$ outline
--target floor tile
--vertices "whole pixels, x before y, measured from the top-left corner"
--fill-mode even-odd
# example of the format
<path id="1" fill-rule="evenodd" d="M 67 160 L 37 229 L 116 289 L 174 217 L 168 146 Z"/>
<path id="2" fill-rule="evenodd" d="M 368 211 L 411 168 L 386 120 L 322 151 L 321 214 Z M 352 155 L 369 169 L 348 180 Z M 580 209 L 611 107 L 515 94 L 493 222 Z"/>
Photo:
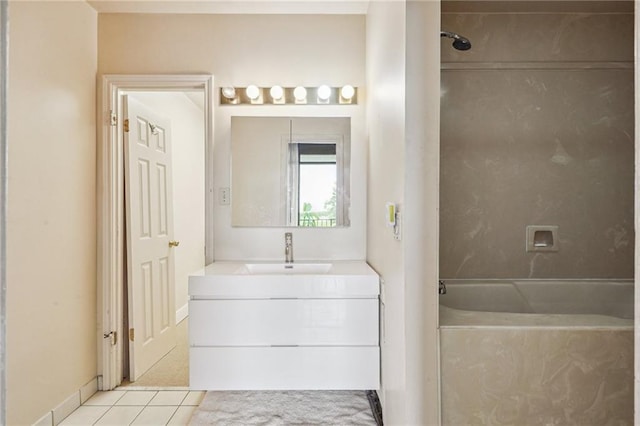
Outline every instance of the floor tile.
<path id="1" fill-rule="evenodd" d="M 178 407 L 176 406 L 147 406 L 136 418 L 131 425 L 147 425 L 149 426 L 166 425 L 175 413 Z"/>
<path id="2" fill-rule="evenodd" d="M 143 406 L 148 404 L 157 393 L 156 391 L 129 391 L 113 405 L 120 406 L 127 405 L 130 406 Z"/>
<path id="3" fill-rule="evenodd" d="M 84 405 L 94 405 L 111 406 L 115 404 L 121 397 L 125 395 L 126 391 L 100 391 L 93 395 Z"/>
<path id="4" fill-rule="evenodd" d="M 131 424 L 138 415 L 144 408 L 143 406 L 113 406 L 94 425 L 115 426 L 123 426 Z"/>
<path id="5" fill-rule="evenodd" d="M 187 395 L 189 391 L 159 391 L 155 396 L 149 403 L 149 405 L 154 406 L 163 406 L 161 405 L 170 406 L 177 406 L 181 404 Z"/>
<path id="6" fill-rule="evenodd" d="M 198 406 L 201 402 L 206 392 L 202 391 L 190 391 L 188 395 L 185 398 L 181 405 Z"/>
<path id="7" fill-rule="evenodd" d="M 78 408 L 60 423 L 58 424 L 63 426 L 72 425 L 80 425 L 84 426 L 88 425 L 92 425 L 102 417 L 110 408 L 109 406 L 86 406 L 86 405 Z"/>
<path id="8" fill-rule="evenodd" d="M 188 425 L 192 415 L 197 408 L 197 406 L 179 406 L 172 418 L 168 423 L 168 425 L 177 426 L 184 426 Z"/>

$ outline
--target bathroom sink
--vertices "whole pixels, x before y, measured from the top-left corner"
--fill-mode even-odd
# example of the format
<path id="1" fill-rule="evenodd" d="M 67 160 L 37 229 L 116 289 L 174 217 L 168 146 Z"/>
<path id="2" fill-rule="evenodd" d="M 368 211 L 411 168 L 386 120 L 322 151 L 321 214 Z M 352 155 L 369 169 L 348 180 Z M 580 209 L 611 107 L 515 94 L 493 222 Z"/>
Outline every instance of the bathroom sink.
<path id="1" fill-rule="evenodd" d="M 279 261 L 275 262 L 263 261 L 250 262 L 242 261 L 223 261 L 210 264 L 203 269 L 189 275 L 189 294 L 192 299 L 213 297 L 218 298 L 299 298 L 303 297 L 322 298 L 349 297 L 355 298 L 372 296 L 376 298 L 379 293 L 379 277 L 365 261 L 341 261 L 297 262 L 290 264 Z"/>
<path id="2" fill-rule="evenodd" d="M 281 273 L 290 274 L 323 274 L 329 272 L 332 265 L 329 263 L 247 263 L 245 266 L 249 274 L 283 274 Z"/>

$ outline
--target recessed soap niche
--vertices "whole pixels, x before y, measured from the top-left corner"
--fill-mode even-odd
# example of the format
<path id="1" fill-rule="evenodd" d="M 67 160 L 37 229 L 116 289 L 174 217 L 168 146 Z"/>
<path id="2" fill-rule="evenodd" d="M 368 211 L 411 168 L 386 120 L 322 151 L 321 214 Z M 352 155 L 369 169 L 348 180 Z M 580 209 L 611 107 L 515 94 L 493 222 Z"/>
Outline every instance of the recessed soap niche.
<path id="1" fill-rule="evenodd" d="M 526 252 L 557 252 L 559 249 L 558 230 L 558 226 L 544 225 L 530 225 L 526 227 Z"/>

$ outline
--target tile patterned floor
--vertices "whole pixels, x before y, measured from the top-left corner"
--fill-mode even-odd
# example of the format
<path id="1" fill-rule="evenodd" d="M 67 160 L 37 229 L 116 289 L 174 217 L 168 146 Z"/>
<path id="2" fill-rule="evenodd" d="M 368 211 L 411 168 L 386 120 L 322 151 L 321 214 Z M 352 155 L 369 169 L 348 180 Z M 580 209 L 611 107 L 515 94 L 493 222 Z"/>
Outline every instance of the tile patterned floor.
<path id="1" fill-rule="evenodd" d="M 117 426 L 140 425 L 187 425 L 192 414 L 204 397 L 205 392 L 184 390 L 121 390 L 117 389 L 112 391 L 98 392 L 59 424 L 62 425 L 100 425 Z"/>

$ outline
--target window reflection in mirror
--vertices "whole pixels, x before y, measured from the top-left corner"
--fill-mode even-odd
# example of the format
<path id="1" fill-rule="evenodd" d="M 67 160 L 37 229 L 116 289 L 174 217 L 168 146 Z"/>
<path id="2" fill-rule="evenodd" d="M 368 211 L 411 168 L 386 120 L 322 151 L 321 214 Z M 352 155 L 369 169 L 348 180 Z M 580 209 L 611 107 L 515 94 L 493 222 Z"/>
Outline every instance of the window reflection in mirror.
<path id="1" fill-rule="evenodd" d="M 232 226 L 286 226 L 324 228 L 349 225 L 349 202 L 350 118 L 301 117 L 297 118 L 277 117 L 232 117 L 232 183 Z"/>
<path id="2" fill-rule="evenodd" d="M 289 210 L 288 225 L 304 227 L 331 227 L 336 226 L 336 184 L 337 180 L 336 167 L 336 143 L 297 143 L 293 142 L 289 144 L 290 159 L 288 172 L 290 177 L 291 197 L 289 201 Z"/>

